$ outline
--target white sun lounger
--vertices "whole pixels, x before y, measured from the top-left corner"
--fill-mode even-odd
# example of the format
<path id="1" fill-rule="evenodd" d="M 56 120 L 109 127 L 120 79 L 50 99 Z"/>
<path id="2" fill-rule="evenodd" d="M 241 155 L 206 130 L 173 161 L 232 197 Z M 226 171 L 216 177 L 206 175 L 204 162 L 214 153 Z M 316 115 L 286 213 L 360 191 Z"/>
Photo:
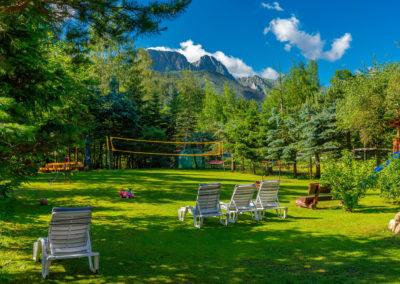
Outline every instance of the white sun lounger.
<path id="1" fill-rule="evenodd" d="M 265 210 L 276 210 L 278 217 L 285 219 L 288 211 L 288 207 L 281 207 L 279 202 L 278 195 L 279 190 L 280 186 L 280 180 L 263 180 L 260 185 L 255 203 L 258 211 L 260 214 L 260 220 L 265 216 Z"/>
<path id="2" fill-rule="evenodd" d="M 222 213 L 220 204 L 219 200 L 221 185 L 220 183 L 215 183 L 211 184 L 199 184 L 198 193 L 196 203 L 196 207 L 189 206 L 181 207 L 178 211 L 178 216 L 180 221 L 183 221 L 187 213 L 193 214 L 194 226 L 198 228 L 201 228 L 204 218 L 211 217 L 219 217 L 220 223 L 226 226 L 228 223 L 229 216 L 228 213 Z"/>
<path id="3" fill-rule="evenodd" d="M 49 274 L 51 261 L 63 259 L 88 257 L 90 270 L 95 273 L 98 272 L 99 266 L 99 253 L 95 252 L 92 252 L 89 231 L 91 222 L 92 208 L 90 207 L 60 207 L 53 209 L 47 238 L 40 238 L 33 244 L 33 260 L 37 261 L 38 257 L 39 244 L 41 244 L 42 252 L 42 274 L 45 279 Z M 92 255 L 94 258 L 94 266 L 92 262 Z"/>
<path id="4" fill-rule="evenodd" d="M 221 202 L 221 208 L 225 210 L 229 213 L 229 218 L 230 222 L 234 223 L 238 220 L 238 215 L 249 211 L 253 219 L 258 221 L 259 219 L 257 211 L 257 208 L 252 200 L 254 192 L 257 187 L 253 184 L 249 184 L 245 185 L 236 185 L 233 192 L 230 203 L 225 203 Z"/>

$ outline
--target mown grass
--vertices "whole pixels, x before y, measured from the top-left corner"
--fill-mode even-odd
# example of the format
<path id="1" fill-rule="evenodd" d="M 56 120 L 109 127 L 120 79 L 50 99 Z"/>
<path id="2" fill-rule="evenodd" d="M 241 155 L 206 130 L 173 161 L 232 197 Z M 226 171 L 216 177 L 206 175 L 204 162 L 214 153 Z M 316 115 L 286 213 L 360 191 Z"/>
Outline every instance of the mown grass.
<path id="1" fill-rule="evenodd" d="M 226 283 L 258 282 L 308 283 L 383 282 L 397 282 L 400 278 L 400 239 L 386 229 L 388 222 L 398 210 L 400 206 L 383 202 L 376 192 L 372 191 L 361 202 L 361 206 L 352 213 L 347 213 L 340 208 L 337 201 L 322 202 L 317 210 L 297 208 L 293 201 L 299 196 L 305 195 L 309 180 L 294 180 L 284 178 L 281 186 L 280 199 L 282 204 L 289 207 L 288 218 L 282 221 L 271 212 L 262 222 L 253 222 L 248 214 L 240 216 L 238 224 L 231 224 L 227 227 L 221 226 L 216 218 L 206 220 L 203 229 L 195 229 L 191 217 L 182 222 L 178 221 L 177 209 L 182 206 L 195 204 L 198 183 L 222 182 L 222 201 L 228 201 L 235 184 L 249 183 L 258 180 L 258 176 L 214 170 L 188 170 L 143 169 L 139 170 L 81 172 L 74 174 L 72 185 L 48 184 L 51 175 L 42 174 L 33 182 L 15 192 L 16 198 L 0 202 L 0 283 L 41 283 L 41 264 L 32 262 L 32 244 L 40 236 L 46 236 L 52 206 L 94 206 L 91 234 L 93 250 L 100 252 L 100 274 L 92 275 L 88 268 L 87 259 L 76 259 L 53 262 L 48 282 L 114 283 L 167 282 Z M 133 186 L 136 197 L 134 200 L 119 199 L 118 192 L 121 187 Z M 49 198 L 49 206 L 39 206 L 39 200 L 43 197 Z"/>

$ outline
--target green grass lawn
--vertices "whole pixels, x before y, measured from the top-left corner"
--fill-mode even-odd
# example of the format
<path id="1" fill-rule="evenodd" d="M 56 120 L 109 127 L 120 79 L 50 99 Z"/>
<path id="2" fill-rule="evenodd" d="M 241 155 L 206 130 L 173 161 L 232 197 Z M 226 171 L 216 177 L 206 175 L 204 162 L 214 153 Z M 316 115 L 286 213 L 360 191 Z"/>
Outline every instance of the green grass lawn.
<path id="1" fill-rule="evenodd" d="M 386 229 L 389 221 L 399 211 L 399 206 L 383 202 L 377 192 L 371 191 L 360 203 L 360 207 L 352 213 L 347 213 L 339 207 L 337 201 L 322 202 L 317 210 L 298 208 L 294 205 L 295 198 L 306 194 L 309 180 L 293 180 L 284 178 L 281 184 L 280 199 L 282 205 L 289 207 L 287 220 L 278 219 L 272 211 L 260 222 L 251 221 L 250 215 L 240 215 L 238 223 L 221 226 L 217 218 L 207 218 L 202 229 L 194 228 L 191 214 L 183 223 L 178 220 L 177 211 L 180 206 L 195 205 L 198 183 L 222 182 L 221 201 L 229 201 L 235 184 L 251 183 L 261 178 L 253 175 L 209 170 L 188 170 L 143 169 L 137 170 L 80 172 L 73 175 L 73 184 L 47 184 L 52 175 L 43 173 L 33 182 L 15 192 L 16 199 L 0 200 L 0 283 L 37 283 L 43 281 L 41 274 L 41 264 L 32 261 L 32 244 L 39 237 L 46 237 L 52 206 L 94 206 L 91 234 L 93 250 L 100 252 L 100 274 L 94 275 L 89 271 L 87 259 L 64 260 L 52 263 L 48 282 L 64 282 L 69 281 L 89 283 L 172 282 L 227 283 L 258 282 L 286 283 L 311 282 L 317 283 L 372 282 L 400 282 L 400 239 Z M 119 188 L 133 185 L 135 200 L 125 200 L 118 197 Z M 39 206 L 39 200 L 43 197 L 49 198 L 49 206 Z"/>

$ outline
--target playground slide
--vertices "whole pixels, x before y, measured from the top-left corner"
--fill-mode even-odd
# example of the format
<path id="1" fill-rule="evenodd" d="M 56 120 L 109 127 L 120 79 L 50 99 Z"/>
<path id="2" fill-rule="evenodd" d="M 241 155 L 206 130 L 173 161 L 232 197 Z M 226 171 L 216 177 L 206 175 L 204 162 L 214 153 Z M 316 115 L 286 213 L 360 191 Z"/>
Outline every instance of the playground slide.
<path id="1" fill-rule="evenodd" d="M 400 158 L 400 154 L 399 152 L 395 152 L 390 159 L 385 162 L 384 164 L 380 165 L 374 169 L 374 173 L 378 173 L 384 169 L 385 167 L 389 165 L 392 160 L 396 158 Z"/>

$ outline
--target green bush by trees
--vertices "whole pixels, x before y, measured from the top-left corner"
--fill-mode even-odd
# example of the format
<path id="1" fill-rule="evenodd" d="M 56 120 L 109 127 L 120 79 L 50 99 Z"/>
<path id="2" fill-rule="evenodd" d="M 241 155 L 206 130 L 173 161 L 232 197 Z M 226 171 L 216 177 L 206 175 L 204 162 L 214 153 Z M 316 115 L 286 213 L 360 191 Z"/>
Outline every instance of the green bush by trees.
<path id="1" fill-rule="evenodd" d="M 396 159 L 391 159 L 390 163 L 377 175 L 376 180 L 376 186 L 380 191 L 382 197 L 387 200 L 394 201 L 399 201 L 400 197 L 400 158 L 394 158 Z"/>
<path id="2" fill-rule="evenodd" d="M 372 178 L 370 178 L 373 172 L 374 161 L 370 160 L 366 161 L 356 161 L 351 153 L 345 151 L 340 159 L 326 162 L 324 166 L 325 170 L 322 176 L 322 181 L 325 186 L 329 186 L 331 188 L 331 192 L 334 198 L 341 200 L 343 206 L 347 211 L 351 211 L 358 206 L 359 199 L 364 196 L 367 188 L 372 182 Z"/>

